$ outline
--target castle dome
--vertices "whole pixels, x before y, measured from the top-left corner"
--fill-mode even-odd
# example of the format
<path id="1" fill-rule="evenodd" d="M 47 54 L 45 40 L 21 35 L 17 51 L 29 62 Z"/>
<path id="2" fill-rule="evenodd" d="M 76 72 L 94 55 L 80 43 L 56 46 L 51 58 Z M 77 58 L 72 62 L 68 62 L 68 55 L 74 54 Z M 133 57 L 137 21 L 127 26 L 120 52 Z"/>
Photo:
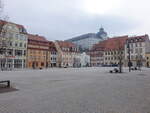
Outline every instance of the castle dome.
<path id="1" fill-rule="evenodd" d="M 99 30 L 98 34 L 97 32 L 97 37 L 98 37 L 102 39 L 106 39 L 107 37 L 107 31 L 106 33 L 103 27 L 102 26 Z"/>

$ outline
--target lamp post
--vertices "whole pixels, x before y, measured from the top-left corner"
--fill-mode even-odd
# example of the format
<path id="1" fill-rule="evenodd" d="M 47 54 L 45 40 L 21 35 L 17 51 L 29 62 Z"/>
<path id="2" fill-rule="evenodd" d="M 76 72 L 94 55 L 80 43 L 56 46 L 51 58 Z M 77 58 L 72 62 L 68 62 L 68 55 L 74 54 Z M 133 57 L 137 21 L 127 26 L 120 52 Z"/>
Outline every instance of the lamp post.
<path id="1" fill-rule="evenodd" d="M 128 54 L 129 55 L 128 58 L 128 62 L 129 72 L 131 72 L 131 64 L 132 66 L 131 61 L 130 55 L 131 57 L 130 52 L 130 41 L 128 39 L 127 42 Z"/>

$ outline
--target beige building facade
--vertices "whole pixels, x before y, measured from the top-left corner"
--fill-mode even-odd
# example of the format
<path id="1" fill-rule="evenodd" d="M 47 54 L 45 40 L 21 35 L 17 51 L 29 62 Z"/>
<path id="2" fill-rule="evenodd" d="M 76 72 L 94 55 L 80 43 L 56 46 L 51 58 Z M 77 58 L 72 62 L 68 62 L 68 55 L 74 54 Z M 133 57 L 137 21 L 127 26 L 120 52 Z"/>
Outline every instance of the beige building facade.
<path id="1" fill-rule="evenodd" d="M 27 39 L 28 37 L 26 29 L 25 30 L 24 26 L 9 22 L 4 21 L 0 21 L 1 28 L 0 41 L 0 69 L 5 70 L 11 69 L 9 70 L 11 70 L 15 68 L 26 68 L 26 61 L 27 45 Z"/>
<path id="2" fill-rule="evenodd" d="M 70 42 L 62 41 L 56 41 L 55 44 L 58 54 L 58 67 L 72 67 L 79 66 L 80 64 L 80 54 L 76 45 Z"/>

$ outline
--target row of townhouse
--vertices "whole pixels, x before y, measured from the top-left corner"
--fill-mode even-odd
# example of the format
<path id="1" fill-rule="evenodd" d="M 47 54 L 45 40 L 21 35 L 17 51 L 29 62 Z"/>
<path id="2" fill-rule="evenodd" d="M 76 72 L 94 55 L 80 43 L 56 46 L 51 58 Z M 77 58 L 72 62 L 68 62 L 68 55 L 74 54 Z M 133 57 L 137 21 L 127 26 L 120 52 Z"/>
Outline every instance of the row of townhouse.
<path id="1" fill-rule="evenodd" d="M 65 41 L 56 41 L 54 42 L 57 52 L 57 67 L 86 67 L 90 66 L 90 56 L 84 52 L 85 53 L 80 53 L 79 49 L 77 45 L 71 42 Z"/>
<path id="2" fill-rule="evenodd" d="M 149 66 L 149 62 L 148 60 L 150 59 L 149 56 L 150 51 L 149 40 L 149 36 L 147 35 L 144 35 L 140 36 L 135 36 L 131 37 L 127 36 L 122 36 L 111 38 L 110 38 L 107 40 L 100 42 L 99 43 L 94 45 L 90 52 L 91 60 L 91 66 L 95 66 L 110 65 L 117 65 L 120 63 L 124 65 L 124 66 L 128 66 L 129 58 L 130 56 L 130 59 L 132 66 L 136 66 L 135 67 L 139 65 L 144 66 Z"/>
<path id="3" fill-rule="evenodd" d="M 121 62 L 124 66 L 128 66 L 129 56 L 129 52 L 130 54 L 130 58 L 133 66 L 141 65 L 149 67 L 150 65 L 150 44 L 148 35 L 138 36 L 128 37 L 130 36 L 121 36 L 107 39 L 107 40 L 102 41 L 97 44 L 94 45 L 88 55 L 85 53 L 80 53 L 79 48 L 73 43 L 65 41 L 59 41 L 51 42 L 53 41 L 48 41 L 45 37 L 37 35 L 29 34 L 27 32 L 23 25 L 19 25 L 14 23 L 3 21 L 1 19 L 0 24 L 0 69 L 4 69 L 25 68 L 32 68 L 36 69 L 54 67 L 73 67 L 90 66 L 113 65 L 117 65 Z"/>
<path id="4" fill-rule="evenodd" d="M 23 25 L 20 25 L 13 23 L 0 20 L 0 69 L 2 70 L 9 69 L 11 70 L 17 68 L 26 68 L 39 69 L 53 67 L 72 67 L 89 66 L 90 64 L 90 56 L 85 53 L 80 53 L 78 47 L 74 44 L 70 42 L 64 41 L 59 41 L 51 42 L 53 41 L 48 41 L 45 37 L 37 35 L 29 34 Z"/>
<path id="5" fill-rule="evenodd" d="M 33 69 L 40 68 L 46 68 L 56 66 L 57 58 L 57 51 L 54 42 L 50 41 L 48 41 L 45 37 L 37 35 L 29 34 L 27 32 L 23 25 L 16 24 L 14 23 L 1 20 L 0 21 L 0 70 L 11 70 L 17 68 L 35 68 Z"/>

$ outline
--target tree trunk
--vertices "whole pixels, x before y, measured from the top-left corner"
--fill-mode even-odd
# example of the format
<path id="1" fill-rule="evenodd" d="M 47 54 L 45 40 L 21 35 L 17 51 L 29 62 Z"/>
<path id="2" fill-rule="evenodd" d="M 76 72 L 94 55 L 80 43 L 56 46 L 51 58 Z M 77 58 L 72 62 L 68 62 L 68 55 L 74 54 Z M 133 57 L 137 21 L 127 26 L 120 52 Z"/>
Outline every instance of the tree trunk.
<path id="1" fill-rule="evenodd" d="M 119 65 L 119 73 L 122 73 L 122 60 L 120 58 Z"/>

